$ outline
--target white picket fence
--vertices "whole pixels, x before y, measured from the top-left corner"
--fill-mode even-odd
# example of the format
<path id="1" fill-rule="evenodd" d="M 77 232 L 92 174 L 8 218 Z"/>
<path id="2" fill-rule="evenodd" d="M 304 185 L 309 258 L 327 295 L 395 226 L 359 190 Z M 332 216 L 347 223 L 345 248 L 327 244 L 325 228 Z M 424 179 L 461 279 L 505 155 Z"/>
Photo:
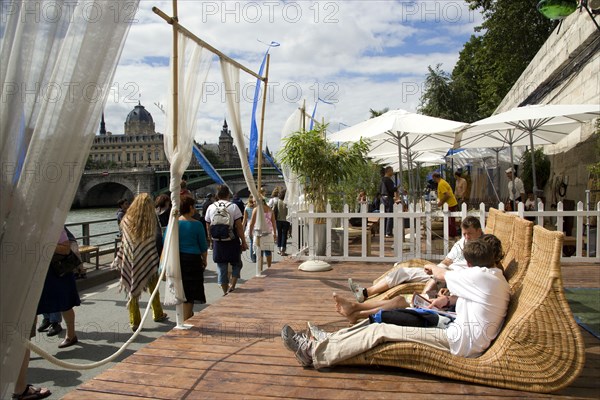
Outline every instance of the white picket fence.
<path id="1" fill-rule="evenodd" d="M 367 212 L 365 204 L 360 212 L 350 212 L 347 204 L 342 212 L 332 212 L 329 204 L 326 212 L 316 213 L 311 205 L 308 210 L 295 211 L 291 213 L 292 237 L 288 243 L 288 253 L 301 260 L 314 259 L 329 261 L 391 262 L 413 258 L 423 258 L 433 260 L 441 260 L 449 251 L 452 244 L 448 235 L 449 217 L 465 218 L 468 214 L 478 217 L 483 228 L 487 217 L 485 205 L 481 203 L 478 210 L 468 210 L 465 203 L 459 212 L 449 212 L 446 203 L 441 211 L 433 208 L 428 202 L 424 207 L 411 205 L 405 213 L 396 205 L 393 212 L 385 213 L 382 206 L 378 213 Z M 537 211 L 525 211 L 523 203 L 519 203 L 516 213 L 523 218 L 535 218 L 535 223 L 548 228 L 562 231 L 567 217 L 574 217 L 572 236 L 566 237 L 562 259 L 562 263 L 578 263 L 583 262 L 600 263 L 600 237 L 596 226 L 589 225 L 593 220 L 600 221 L 600 201 L 594 210 L 585 210 L 582 202 L 577 203 L 577 210 L 564 212 L 562 202 L 558 202 L 556 211 L 544 211 L 544 204 L 540 202 Z M 392 249 L 384 240 L 385 226 L 385 218 L 394 218 L 394 232 Z M 359 255 L 349 255 L 349 242 L 360 237 L 361 250 Z M 371 236 L 368 219 L 379 219 L 378 236 Z M 349 223 L 350 218 L 359 218 L 362 222 L 360 227 L 352 228 Z M 504 211 L 504 203 L 499 203 L 497 208 Z M 408 228 L 406 236 L 399 233 Z M 435 231 L 436 226 L 444 229 Z M 422 238 L 415 241 L 411 238 Z"/>

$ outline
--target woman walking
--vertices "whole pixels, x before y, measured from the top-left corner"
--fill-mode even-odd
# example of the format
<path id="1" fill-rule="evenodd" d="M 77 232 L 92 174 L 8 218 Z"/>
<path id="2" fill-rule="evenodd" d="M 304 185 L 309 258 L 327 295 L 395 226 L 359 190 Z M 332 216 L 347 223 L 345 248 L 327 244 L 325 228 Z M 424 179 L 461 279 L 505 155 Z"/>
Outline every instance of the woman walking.
<path id="1" fill-rule="evenodd" d="M 183 196 L 181 200 L 179 222 L 179 243 L 181 274 L 186 301 L 183 305 L 183 319 L 186 320 L 193 316 L 193 307 L 195 300 L 204 305 L 206 301 L 204 286 L 204 271 L 207 265 L 207 253 L 208 245 L 206 239 L 206 234 L 204 228 L 204 224 L 193 217 L 195 213 L 195 200 L 191 197 L 187 196 Z"/>
<path id="2" fill-rule="evenodd" d="M 122 233 L 122 239 L 120 247 L 111 267 L 120 269 L 121 279 L 120 277 L 121 290 L 125 289 L 127 293 L 130 324 L 133 331 L 137 330 L 141 321 L 139 306 L 139 298 L 143 290 L 147 290 L 152 294 L 158 282 L 159 255 L 157 249 L 157 234 L 158 224 L 154 206 L 151 196 L 146 193 L 141 193 L 134 199 L 121 223 Z M 167 317 L 162 308 L 160 301 L 160 295 L 158 291 L 151 304 L 153 312 L 153 317 L 156 322 L 164 321 Z"/>

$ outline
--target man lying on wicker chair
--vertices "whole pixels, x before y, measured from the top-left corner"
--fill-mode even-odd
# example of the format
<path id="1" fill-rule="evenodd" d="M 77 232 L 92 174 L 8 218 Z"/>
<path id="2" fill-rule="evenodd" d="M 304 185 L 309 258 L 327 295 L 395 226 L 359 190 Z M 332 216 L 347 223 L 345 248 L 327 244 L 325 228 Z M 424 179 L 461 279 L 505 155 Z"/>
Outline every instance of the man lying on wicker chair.
<path id="1" fill-rule="evenodd" d="M 437 323 L 432 321 L 422 327 L 408 326 L 401 326 L 370 319 L 333 333 L 327 333 L 309 323 L 309 334 L 297 333 L 288 325 L 283 326 L 281 335 L 286 348 L 294 353 L 300 364 L 304 366 L 313 366 L 318 369 L 334 365 L 364 352 L 383 342 L 406 341 L 423 343 L 458 356 L 469 357 L 477 357 L 485 351 L 499 332 L 505 318 L 510 297 L 510 288 L 501 270 L 493 266 L 495 262 L 491 247 L 484 239 L 467 242 L 464 249 L 464 254 L 469 268 L 451 271 L 433 265 L 426 268 L 437 280 L 445 281 L 453 296 L 442 296 L 432 302 L 430 306 L 439 308 L 450 305 L 456 305 L 456 319 L 438 318 Z"/>
<path id="2" fill-rule="evenodd" d="M 368 288 L 361 287 L 352 281 L 352 277 L 348 279 L 349 287 L 359 303 L 363 303 L 368 298 L 384 292 L 394 287 L 403 283 L 422 282 L 427 282 L 423 293 L 436 289 L 435 283 L 421 266 L 410 267 L 404 267 L 396 268 L 387 273 L 384 278 Z M 451 250 L 441 263 L 437 265 L 446 269 L 453 270 L 466 268 L 466 262 L 463 255 L 463 249 L 466 243 L 470 240 L 478 239 L 482 234 L 481 224 L 478 218 L 472 216 L 468 216 L 461 222 L 462 238 L 454 244 Z M 395 299 L 385 300 L 389 302 L 394 309 Z"/>

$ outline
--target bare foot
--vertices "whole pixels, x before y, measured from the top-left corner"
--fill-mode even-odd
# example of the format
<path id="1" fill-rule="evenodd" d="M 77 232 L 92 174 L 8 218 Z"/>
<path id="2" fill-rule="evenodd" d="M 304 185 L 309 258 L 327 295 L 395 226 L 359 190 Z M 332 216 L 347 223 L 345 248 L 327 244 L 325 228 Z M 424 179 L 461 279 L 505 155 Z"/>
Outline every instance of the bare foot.
<path id="1" fill-rule="evenodd" d="M 348 318 L 350 318 L 355 311 L 352 303 L 344 298 L 339 296 L 338 294 L 334 292 L 333 295 L 334 300 L 336 303 L 336 311 L 340 314 Z"/>

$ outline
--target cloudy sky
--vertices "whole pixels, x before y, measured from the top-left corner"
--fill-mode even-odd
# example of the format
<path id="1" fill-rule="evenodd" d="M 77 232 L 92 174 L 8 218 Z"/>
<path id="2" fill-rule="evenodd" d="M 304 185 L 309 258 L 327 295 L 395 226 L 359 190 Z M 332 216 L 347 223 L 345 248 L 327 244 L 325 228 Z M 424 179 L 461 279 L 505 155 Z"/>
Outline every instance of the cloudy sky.
<path id="1" fill-rule="evenodd" d="M 441 64 L 444 70 L 451 71 L 463 45 L 481 22 L 480 13 L 469 10 L 464 1 L 356 1 L 213 1 L 179 0 L 179 22 L 199 37 L 252 70 L 258 70 L 268 43 L 275 41 L 281 45 L 271 49 L 268 96 L 265 125 L 265 143 L 274 151 L 280 147 L 280 132 L 287 118 L 304 100 L 310 113 L 319 97 L 329 103 L 318 102 L 317 119 L 324 118 L 332 132 L 368 119 L 370 107 L 377 110 L 385 107 L 416 111 L 427 67 Z M 165 133 L 165 117 L 155 103 L 166 105 L 168 101 L 169 63 L 172 41 L 171 26 L 152 12 L 151 7 L 156 6 L 168 14 L 172 13 L 171 1 L 142 1 L 132 24 L 115 76 L 105 113 L 107 129 L 115 134 L 123 133 L 123 124 L 127 114 L 139 100 L 153 114 L 157 132 Z M 226 111 L 219 67 L 216 58 L 209 74 L 199 114 L 196 141 L 216 144 Z M 242 74 L 242 127 L 248 133 L 255 79 Z"/>

